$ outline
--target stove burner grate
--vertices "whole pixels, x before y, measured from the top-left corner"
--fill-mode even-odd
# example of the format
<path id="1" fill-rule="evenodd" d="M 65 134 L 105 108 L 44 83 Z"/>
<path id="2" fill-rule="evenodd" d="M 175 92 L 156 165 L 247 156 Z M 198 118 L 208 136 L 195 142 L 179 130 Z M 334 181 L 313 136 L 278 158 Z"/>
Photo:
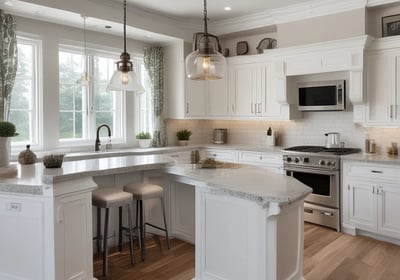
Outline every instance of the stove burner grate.
<path id="1" fill-rule="evenodd" d="M 293 146 L 295 147 L 290 147 L 283 150 L 286 151 L 292 151 L 310 153 L 327 153 L 335 155 L 344 155 L 361 152 L 361 150 L 357 148 L 328 148 L 321 146 Z"/>

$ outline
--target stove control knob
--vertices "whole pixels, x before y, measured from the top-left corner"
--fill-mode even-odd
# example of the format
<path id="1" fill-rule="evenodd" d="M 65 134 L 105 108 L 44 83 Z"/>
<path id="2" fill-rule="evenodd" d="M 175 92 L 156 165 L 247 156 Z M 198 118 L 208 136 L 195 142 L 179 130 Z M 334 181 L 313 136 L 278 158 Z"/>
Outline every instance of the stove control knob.
<path id="1" fill-rule="evenodd" d="M 324 160 L 320 160 L 319 163 L 319 165 L 325 165 L 325 161 Z"/>
<path id="2" fill-rule="evenodd" d="M 295 163 L 299 163 L 300 162 L 300 158 L 298 157 L 295 158 Z"/>
<path id="3" fill-rule="evenodd" d="M 331 164 L 333 166 L 335 166 L 335 161 L 332 161 Z"/>
<path id="4" fill-rule="evenodd" d="M 304 157 L 306 158 L 303 159 L 303 163 L 309 163 L 309 158 Z"/>
<path id="5" fill-rule="evenodd" d="M 326 164 L 327 166 L 331 166 L 332 164 L 331 160 L 330 162 L 329 160 Z"/>
<path id="6" fill-rule="evenodd" d="M 292 160 L 292 158 L 291 157 L 287 157 L 286 160 L 286 162 L 290 163 Z"/>

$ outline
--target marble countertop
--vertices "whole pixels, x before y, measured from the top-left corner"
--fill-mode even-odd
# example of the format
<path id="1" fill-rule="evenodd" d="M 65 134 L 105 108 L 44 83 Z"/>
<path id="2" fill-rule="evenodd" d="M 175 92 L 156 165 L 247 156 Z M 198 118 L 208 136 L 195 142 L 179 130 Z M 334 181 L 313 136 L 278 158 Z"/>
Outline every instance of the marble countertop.
<path id="1" fill-rule="evenodd" d="M 293 202 L 303 198 L 311 192 L 311 188 L 308 187 L 294 178 L 258 167 L 249 165 L 243 165 L 237 164 L 227 168 L 205 169 L 197 168 L 193 165 L 189 164 L 176 164 L 166 168 L 167 173 L 185 177 L 193 182 L 188 182 L 195 185 L 199 183 L 208 186 L 213 187 L 223 192 L 234 196 L 256 201 L 260 204 L 265 204 L 271 202 L 276 202 L 285 204 Z"/>
<path id="2" fill-rule="evenodd" d="M 389 156 L 385 154 L 374 154 L 356 153 L 358 154 L 353 154 L 342 156 L 341 157 L 342 160 L 350 160 L 366 162 L 375 163 L 387 164 L 400 165 L 400 157 L 398 156 Z"/>

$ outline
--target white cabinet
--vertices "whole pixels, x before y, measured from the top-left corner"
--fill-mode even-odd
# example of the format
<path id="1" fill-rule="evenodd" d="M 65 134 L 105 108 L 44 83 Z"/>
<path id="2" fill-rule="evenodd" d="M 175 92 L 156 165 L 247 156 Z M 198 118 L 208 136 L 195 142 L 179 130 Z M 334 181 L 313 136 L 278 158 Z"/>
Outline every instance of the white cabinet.
<path id="1" fill-rule="evenodd" d="M 247 164 L 251 164 L 264 167 L 271 170 L 281 173 L 283 172 L 283 166 L 282 155 L 279 153 L 264 153 L 248 151 L 241 151 L 239 152 L 238 161 L 240 163 Z"/>
<path id="2" fill-rule="evenodd" d="M 367 56 L 367 94 L 368 98 L 367 117 L 367 123 L 375 125 L 400 125 L 400 52 L 400 48 L 397 49 L 383 50 L 370 52 Z"/>
<path id="3" fill-rule="evenodd" d="M 186 78 L 186 92 L 185 96 L 186 100 L 185 105 L 185 116 L 191 118 L 189 117 L 199 118 L 220 117 L 229 115 L 228 104 L 228 97 L 227 78 L 219 80 L 211 81 L 194 81 Z"/>
<path id="4" fill-rule="evenodd" d="M 233 162 L 237 162 L 237 156 L 236 151 L 231 150 L 215 149 L 206 149 L 204 152 L 204 157 L 201 158 L 213 158 L 218 161 Z"/>
<path id="5" fill-rule="evenodd" d="M 369 231 L 384 236 L 400 239 L 400 220 L 397 215 L 400 211 L 400 192 L 399 175 L 400 167 L 391 165 L 377 164 L 372 164 L 348 161 L 344 161 L 343 166 L 343 224 L 345 228 L 348 225 L 355 228 Z"/>

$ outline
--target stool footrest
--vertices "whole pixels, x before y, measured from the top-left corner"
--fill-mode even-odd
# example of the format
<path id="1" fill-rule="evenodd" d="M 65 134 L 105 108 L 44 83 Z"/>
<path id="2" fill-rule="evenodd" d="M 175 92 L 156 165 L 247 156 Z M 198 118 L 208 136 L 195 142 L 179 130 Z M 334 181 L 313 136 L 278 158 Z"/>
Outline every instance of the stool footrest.
<path id="1" fill-rule="evenodd" d="M 164 228 L 162 228 L 158 226 L 154 225 L 150 223 L 148 223 L 146 222 L 145 224 L 152 227 L 160 230 L 166 232 L 166 229 Z"/>

